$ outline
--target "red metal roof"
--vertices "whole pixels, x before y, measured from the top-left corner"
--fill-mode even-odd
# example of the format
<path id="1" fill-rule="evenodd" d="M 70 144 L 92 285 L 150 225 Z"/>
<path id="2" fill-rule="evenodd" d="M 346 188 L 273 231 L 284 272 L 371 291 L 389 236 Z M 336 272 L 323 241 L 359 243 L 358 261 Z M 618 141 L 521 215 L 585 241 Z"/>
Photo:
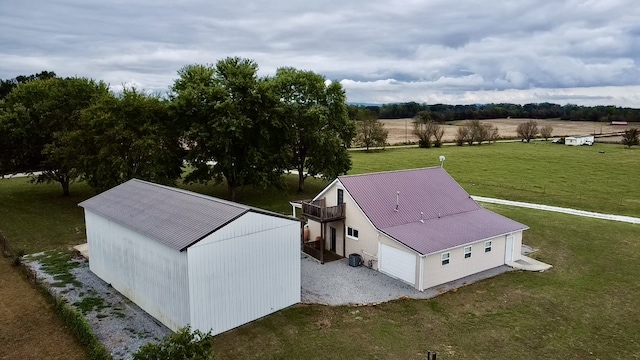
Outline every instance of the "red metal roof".
<path id="1" fill-rule="evenodd" d="M 422 254 L 428 254 L 460 246 L 466 244 L 517 231 L 527 229 L 527 226 L 480 207 L 459 184 L 441 167 L 427 168 L 338 177 L 340 182 L 377 229 Z"/>

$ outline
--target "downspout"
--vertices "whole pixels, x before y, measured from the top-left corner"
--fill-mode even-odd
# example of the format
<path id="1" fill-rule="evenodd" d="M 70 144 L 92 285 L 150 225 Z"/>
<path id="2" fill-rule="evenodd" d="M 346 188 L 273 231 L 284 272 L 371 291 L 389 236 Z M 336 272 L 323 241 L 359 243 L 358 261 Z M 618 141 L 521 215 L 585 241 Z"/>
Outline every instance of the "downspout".
<path id="1" fill-rule="evenodd" d="M 419 291 L 424 291 L 424 263 L 427 256 L 428 255 L 424 255 L 420 254 L 420 264 L 419 269 L 420 273 L 419 278 Z"/>

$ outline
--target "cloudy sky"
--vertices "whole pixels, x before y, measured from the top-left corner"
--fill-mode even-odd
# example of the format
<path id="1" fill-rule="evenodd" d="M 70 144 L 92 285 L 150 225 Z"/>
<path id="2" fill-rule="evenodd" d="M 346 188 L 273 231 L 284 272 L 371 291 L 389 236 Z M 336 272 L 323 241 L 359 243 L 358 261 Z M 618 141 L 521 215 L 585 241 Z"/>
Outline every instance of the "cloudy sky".
<path id="1" fill-rule="evenodd" d="M 511 102 L 515 103 L 546 102 L 640 107 L 640 4 L 635 0 L 513 0 L 507 1 L 451 0 L 329 0 L 321 1 L 281 0 L 258 1 L 196 0 L 1 0 L 0 5 L 0 78 L 6 79 L 47 70 L 62 76 L 80 76 L 103 80 L 116 89 L 126 84 L 165 93 L 176 77 L 177 70 L 186 64 L 207 64 L 229 56 L 252 58 L 259 64 L 261 75 L 273 75 L 278 67 L 288 66 L 314 71 L 343 84 L 350 102 L 382 103 L 410 101 L 457 104 Z"/>

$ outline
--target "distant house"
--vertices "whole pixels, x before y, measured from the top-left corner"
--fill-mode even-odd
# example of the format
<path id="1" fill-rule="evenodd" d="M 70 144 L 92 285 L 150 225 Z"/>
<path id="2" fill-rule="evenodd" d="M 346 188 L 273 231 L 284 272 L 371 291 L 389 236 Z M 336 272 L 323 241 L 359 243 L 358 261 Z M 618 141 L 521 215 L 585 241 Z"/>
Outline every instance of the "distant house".
<path id="1" fill-rule="evenodd" d="M 78 204 L 84 208 L 91 271 L 172 330 L 189 325 L 204 332 L 211 330 L 215 334 L 231 329 L 296 303 L 300 301 L 300 247 L 299 243 L 300 223 L 296 219 L 254 208 L 178 189 L 138 180 L 131 180 Z"/>
<path id="2" fill-rule="evenodd" d="M 611 125 L 620 125 L 624 126 L 628 125 L 628 122 L 626 121 L 611 121 Z"/>
<path id="3" fill-rule="evenodd" d="M 565 145 L 575 146 L 588 145 L 593 145 L 595 138 L 593 135 L 579 135 L 577 136 L 573 136 L 565 137 Z"/>
<path id="4" fill-rule="evenodd" d="M 308 221 L 308 233 L 303 235 L 303 249 L 312 255 L 323 258 L 324 254 L 316 249 L 326 250 L 345 257 L 353 253 L 361 255 L 365 264 L 386 274 L 410 284 L 420 291 L 470 275 L 519 260 L 521 255 L 522 233 L 529 227 L 480 207 L 469 195 L 442 167 L 418 169 L 338 177 L 311 201 L 302 203 L 302 214 Z"/>

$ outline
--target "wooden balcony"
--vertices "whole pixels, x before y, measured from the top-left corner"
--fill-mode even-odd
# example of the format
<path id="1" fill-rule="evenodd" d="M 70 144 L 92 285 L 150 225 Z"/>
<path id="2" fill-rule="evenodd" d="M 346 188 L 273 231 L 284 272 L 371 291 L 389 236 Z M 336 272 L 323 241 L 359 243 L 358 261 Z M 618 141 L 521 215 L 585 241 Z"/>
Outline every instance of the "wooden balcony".
<path id="1" fill-rule="evenodd" d="M 315 201 L 302 201 L 302 215 L 306 217 L 322 223 L 327 222 L 344 219 L 345 217 L 345 203 L 334 206 L 327 207 L 325 204 L 325 199 L 320 199 Z"/>

